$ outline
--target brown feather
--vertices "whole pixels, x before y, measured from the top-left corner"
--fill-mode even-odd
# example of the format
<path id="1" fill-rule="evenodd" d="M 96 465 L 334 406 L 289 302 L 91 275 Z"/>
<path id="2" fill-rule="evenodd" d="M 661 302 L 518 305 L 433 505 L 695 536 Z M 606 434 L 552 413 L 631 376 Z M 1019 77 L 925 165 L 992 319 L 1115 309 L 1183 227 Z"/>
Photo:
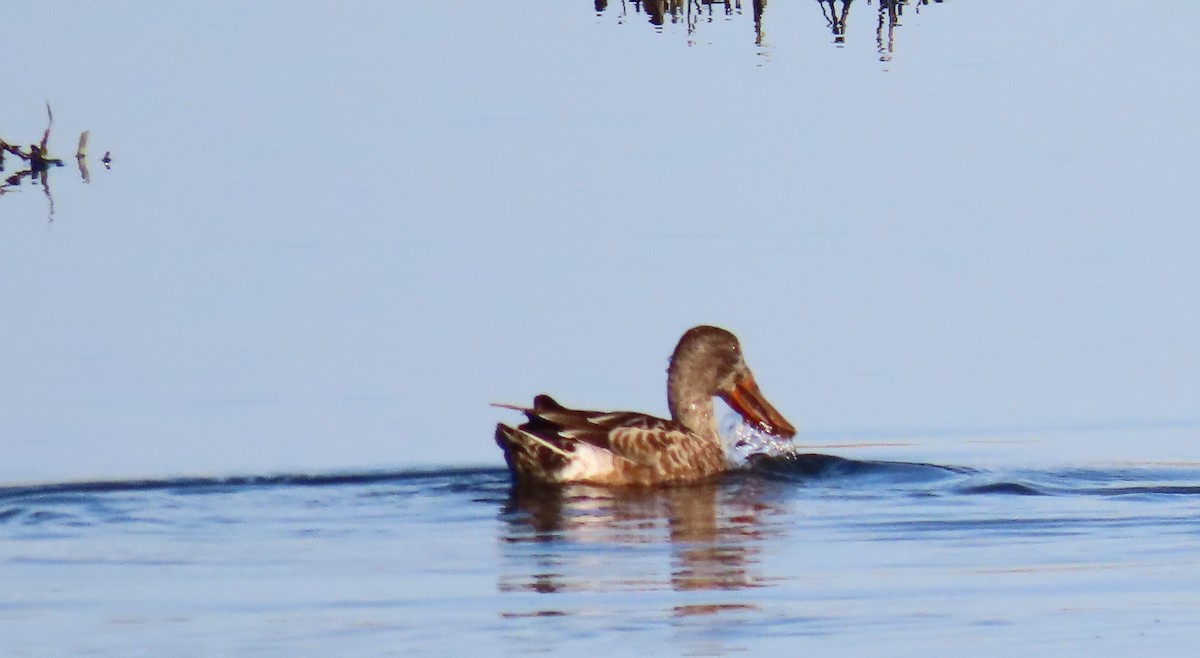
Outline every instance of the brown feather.
<path id="1" fill-rule="evenodd" d="M 692 481 L 705 478 L 724 470 L 724 454 L 720 445 L 705 440 L 673 421 L 635 412 L 604 412 L 570 409 L 543 394 L 535 397 L 533 406 L 495 405 L 520 411 L 526 415 L 527 421 L 515 429 L 501 424 L 497 426 L 496 442 L 503 449 L 511 471 L 521 481 L 546 480 L 545 475 L 559 472 L 568 466 L 569 458 L 583 444 L 611 453 L 615 457 L 613 474 L 609 476 L 612 484 L 650 484 Z"/>
<path id="2" fill-rule="evenodd" d="M 667 388 L 670 420 L 633 412 L 606 412 L 569 409 L 544 393 L 536 396 L 531 406 L 495 405 L 525 413 L 526 421 L 515 428 L 498 424 L 495 437 L 517 482 L 542 483 L 583 482 L 608 485 L 635 485 L 682 484 L 700 481 L 721 473 L 726 467 L 724 451 L 714 418 L 713 397 L 721 396 L 750 423 L 790 438 L 795 429 L 763 398 L 746 364 L 736 337 L 721 328 L 700 325 L 685 332 L 669 361 Z"/>

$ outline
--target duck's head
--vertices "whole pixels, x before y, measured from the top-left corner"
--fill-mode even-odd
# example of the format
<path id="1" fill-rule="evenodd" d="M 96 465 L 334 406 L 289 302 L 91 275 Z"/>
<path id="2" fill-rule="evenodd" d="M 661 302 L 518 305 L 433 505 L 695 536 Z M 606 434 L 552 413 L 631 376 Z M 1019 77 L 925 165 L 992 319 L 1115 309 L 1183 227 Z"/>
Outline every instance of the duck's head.
<path id="1" fill-rule="evenodd" d="M 746 422 L 767 433 L 784 438 L 791 438 L 797 430 L 763 396 L 750 370 L 746 364 L 737 338 L 726 330 L 710 326 L 699 326 L 691 328 L 682 336 L 671 358 L 668 370 L 668 395 L 672 413 L 677 418 L 686 418 L 688 406 L 710 404 L 713 396 L 719 397 L 740 415 Z"/>

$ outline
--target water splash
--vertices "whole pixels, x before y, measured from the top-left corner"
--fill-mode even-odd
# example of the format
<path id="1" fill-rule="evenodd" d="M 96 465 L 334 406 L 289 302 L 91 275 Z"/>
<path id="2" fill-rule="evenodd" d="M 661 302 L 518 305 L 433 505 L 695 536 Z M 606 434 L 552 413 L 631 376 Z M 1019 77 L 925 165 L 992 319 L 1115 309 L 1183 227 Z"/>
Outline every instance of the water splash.
<path id="1" fill-rule="evenodd" d="M 745 424 L 737 414 L 729 413 L 721 421 L 719 430 L 727 460 L 732 467 L 745 468 L 754 456 L 785 457 L 795 453 L 795 447 L 791 440 L 778 437 L 759 431 Z"/>

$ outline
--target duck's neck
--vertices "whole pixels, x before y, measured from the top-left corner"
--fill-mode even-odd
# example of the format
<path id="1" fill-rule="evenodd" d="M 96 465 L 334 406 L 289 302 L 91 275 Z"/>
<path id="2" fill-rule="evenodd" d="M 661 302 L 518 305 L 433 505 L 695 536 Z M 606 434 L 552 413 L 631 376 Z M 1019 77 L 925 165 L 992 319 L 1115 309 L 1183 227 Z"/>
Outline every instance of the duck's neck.
<path id="1" fill-rule="evenodd" d="M 668 404 L 672 419 L 702 438 L 719 441 L 716 422 L 712 394 L 692 384 L 690 380 L 683 376 L 676 367 L 671 367 L 668 374 Z"/>

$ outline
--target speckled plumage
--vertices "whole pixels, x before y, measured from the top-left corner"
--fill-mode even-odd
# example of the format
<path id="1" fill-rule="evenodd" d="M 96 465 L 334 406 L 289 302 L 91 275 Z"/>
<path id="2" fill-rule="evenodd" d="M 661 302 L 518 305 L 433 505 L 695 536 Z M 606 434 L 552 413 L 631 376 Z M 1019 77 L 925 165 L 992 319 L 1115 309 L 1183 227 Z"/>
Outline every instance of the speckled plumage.
<path id="1" fill-rule="evenodd" d="M 738 341 L 729 331 L 701 325 L 686 332 L 673 353 L 668 370 L 668 403 L 673 417 L 669 420 L 634 412 L 600 412 L 565 408 L 547 395 L 536 396 L 531 407 L 496 405 L 524 412 L 528 420 L 516 428 L 498 423 L 495 436 L 516 482 L 551 484 L 575 482 L 620 486 L 642 486 L 684 484 L 706 480 L 722 473 L 727 467 L 724 450 L 716 429 L 712 398 L 718 395 L 762 430 L 790 438 L 795 429 L 763 399 L 742 357 Z"/>

